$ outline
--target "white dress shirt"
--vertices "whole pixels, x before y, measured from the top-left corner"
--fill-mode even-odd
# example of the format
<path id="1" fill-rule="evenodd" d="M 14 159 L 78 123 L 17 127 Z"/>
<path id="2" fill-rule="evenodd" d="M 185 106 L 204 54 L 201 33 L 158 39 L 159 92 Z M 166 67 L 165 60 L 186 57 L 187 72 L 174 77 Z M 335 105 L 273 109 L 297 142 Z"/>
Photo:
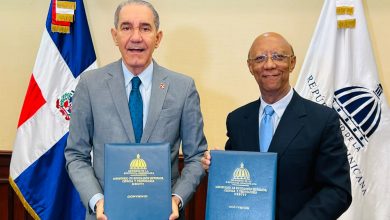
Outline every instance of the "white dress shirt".
<path id="1" fill-rule="evenodd" d="M 273 115 L 272 116 L 273 129 L 273 133 L 275 133 L 275 131 L 285 110 L 290 102 L 293 96 L 293 90 L 291 87 L 290 90 L 288 93 L 288 94 L 278 101 L 272 104 L 269 104 L 265 102 L 261 97 L 260 99 L 260 103 L 261 101 L 259 112 L 259 133 L 260 131 L 260 126 L 262 118 L 263 116 L 264 118 L 264 110 L 265 106 L 270 105 L 274 110 L 275 111 Z"/>

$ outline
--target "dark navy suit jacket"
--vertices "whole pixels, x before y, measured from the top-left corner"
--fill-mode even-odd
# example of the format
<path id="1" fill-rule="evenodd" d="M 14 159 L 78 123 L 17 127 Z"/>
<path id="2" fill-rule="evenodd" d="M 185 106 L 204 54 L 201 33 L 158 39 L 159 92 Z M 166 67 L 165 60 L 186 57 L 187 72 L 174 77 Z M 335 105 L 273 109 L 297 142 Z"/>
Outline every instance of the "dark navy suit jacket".
<path id="1" fill-rule="evenodd" d="M 351 185 L 349 173 L 349 165 L 347 159 L 347 150 L 343 140 L 337 113 L 332 109 L 305 99 L 300 96 L 294 91 L 292 99 L 281 118 L 270 145 L 269 152 L 276 152 L 278 156 L 277 191 L 276 208 L 276 219 L 285 220 L 293 219 L 312 220 L 330 220 L 338 218 L 349 206 L 352 200 L 351 193 Z M 225 147 L 226 150 L 247 151 L 259 151 L 259 115 L 260 99 L 239 108 L 229 114 L 227 118 L 227 132 L 228 140 Z"/>

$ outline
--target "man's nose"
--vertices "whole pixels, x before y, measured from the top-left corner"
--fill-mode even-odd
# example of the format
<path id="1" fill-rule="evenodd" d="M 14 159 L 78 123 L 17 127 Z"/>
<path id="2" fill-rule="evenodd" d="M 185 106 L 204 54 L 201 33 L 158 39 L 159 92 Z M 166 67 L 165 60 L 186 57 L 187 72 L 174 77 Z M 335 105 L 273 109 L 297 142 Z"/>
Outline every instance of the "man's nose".
<path id="1" fill-rule="evenodd" d="M 135 42 L 139 42 L 142 41 L 142 36 L 140 30 L 137 28 L 135 28 L 132 33 L 131 36 L 131 41 Z"/>
<path id="2" fill-rule="evenodd" d="M 275 68 L 276 66 L 276 65 L 273 59 L 272 60 L 272 56 L 267 56 L 267 59 L 264 64 L 264 68 L 268 69 L 271 68 Z"/>

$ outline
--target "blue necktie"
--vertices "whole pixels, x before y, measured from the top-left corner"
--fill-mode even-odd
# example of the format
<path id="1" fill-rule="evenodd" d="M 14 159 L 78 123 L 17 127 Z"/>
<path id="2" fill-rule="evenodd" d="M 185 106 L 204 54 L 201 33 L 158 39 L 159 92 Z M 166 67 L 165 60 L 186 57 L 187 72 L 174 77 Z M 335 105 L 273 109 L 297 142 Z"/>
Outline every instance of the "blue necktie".
<path id="1" fill-rule="evenodd" d="M 132 87 L 129 98 L 129 104 L 130 114 L 132 122 L 134 132 L 136 143 L 140 143 L 143 131 L 143 103 L 141 95 L 139 88 L 141 81 L 139 77 L 135 77 L 131 80 L 132 86 Z"/>
<path id="2" fill-rule="evenodd" d="M 263 152 L 267 152 L 272 139 L 273 133 L 273 127 L 272 116 L 274 112 L 272 106 L 268 105 L 264 108 L 264 115 L 261 121 L 260 128 L 260 151 Z"/>

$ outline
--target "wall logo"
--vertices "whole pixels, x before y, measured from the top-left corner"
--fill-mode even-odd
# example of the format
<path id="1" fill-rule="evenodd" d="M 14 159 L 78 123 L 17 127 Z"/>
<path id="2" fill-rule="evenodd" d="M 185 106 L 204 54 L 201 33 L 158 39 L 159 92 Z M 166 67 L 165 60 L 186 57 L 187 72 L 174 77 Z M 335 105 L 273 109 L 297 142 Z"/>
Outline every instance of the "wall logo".
<path id="1" fill-rule="evenodd" d="M 358 151 L 365 148 L 368 144 L 369 138 L 375 131 L 380 123 L 381 115 L 381 102 L 379 98 L 383 91 L 382 87 L 379 83 L 375 91 L 371 91 L 368 89 L 363 87 L 355 86 L 348 87 L 335 91 L 333 103 L 333 107 L 338 113 L 340 117 L 342 130 L 344 135 L 349 141 L 354 140 L 353 146 Z"/>

